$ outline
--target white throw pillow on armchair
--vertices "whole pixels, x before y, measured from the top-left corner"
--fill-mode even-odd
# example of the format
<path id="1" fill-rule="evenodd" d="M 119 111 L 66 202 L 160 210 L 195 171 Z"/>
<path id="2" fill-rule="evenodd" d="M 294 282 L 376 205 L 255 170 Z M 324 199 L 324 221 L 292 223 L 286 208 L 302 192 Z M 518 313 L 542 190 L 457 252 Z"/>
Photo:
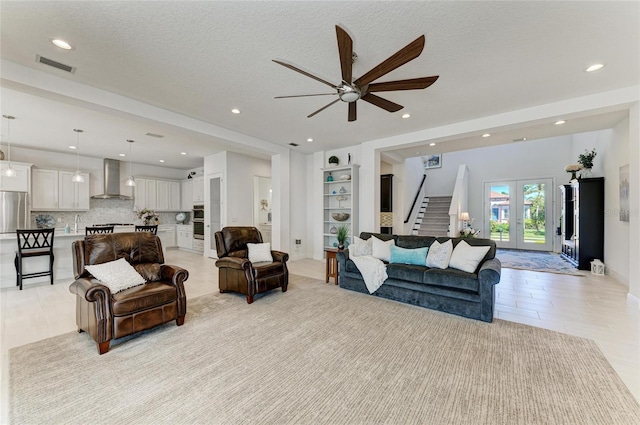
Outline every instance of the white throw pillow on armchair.
<path id="1" fill-rule="evenodd" d="M 273 260 L 271 253 L 270 243 L 263 243 L 259 244 L 247 243 L 248 251 L 248 258 L 252 263 L 263 262 L 272 262 Z"/>

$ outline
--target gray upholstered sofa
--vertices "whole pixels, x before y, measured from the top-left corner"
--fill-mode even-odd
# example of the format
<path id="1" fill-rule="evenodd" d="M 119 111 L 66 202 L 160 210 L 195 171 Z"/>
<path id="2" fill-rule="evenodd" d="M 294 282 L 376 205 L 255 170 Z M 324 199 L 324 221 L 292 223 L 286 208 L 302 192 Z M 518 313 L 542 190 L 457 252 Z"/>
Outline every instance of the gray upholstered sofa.
<path id="1" fill-rule="evenodd" d="M 372 295 L 442 311 L 492 323 L 495 297 L 494 286 L 500 281 L 501 263 L 495 256 L 497 246 L 491 239 L 464 239 L 470 246 L 491 246 L 489 250 L 474 272 L 470 273 L 451 268 L 444 269 L 430 268 L 423 266 L 400 264 L 387 264 L 387 273 L 388 277 L 379 289 Z M 354 262 L 349 259 L 349 250 L 344 250 L 337 253 L 339 268 L 339 287 L 369 294 L 363 279 Z M 451 239 L 454 247 L 463 239 L 458 238 L 419 236 L 406 236 L 374 234 L 378 239 L 385 240 L 394 239 L 397 246 L 410 249 L 430 246 L 436 239 L 441 243 Z M 359 236 L 365 240 L 371 237 L 371 233 L 364 232 Z"/>

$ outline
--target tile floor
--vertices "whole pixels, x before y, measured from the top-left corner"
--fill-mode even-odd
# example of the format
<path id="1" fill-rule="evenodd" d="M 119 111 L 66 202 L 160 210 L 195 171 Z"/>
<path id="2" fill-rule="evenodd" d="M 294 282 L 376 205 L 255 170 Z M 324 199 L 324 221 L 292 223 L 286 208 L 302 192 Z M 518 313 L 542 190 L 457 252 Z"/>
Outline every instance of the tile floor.
<path id="1" fill-rule="evenodd" d="M 577 336 L 593 339 L 636 398 L 640 401 L 640 308 L 627 303 L 627 288 L 607 276 L 601 277 L 588 274 L 583 277 L 509 269 L 503 269 L 501 281 L 497 287 L 496 310 L 497 318 L 549 329 Z M 46 284 L 26 284 L 22 292 L 12 288 L 0 290 L 0 423 L 8 423 L 8 349 L 75 330 L 75 296 L 68 292 L 68 282 L 58 282 L 53 286 Z M 166 263 L 179 265 L 190 271 L 190 277 L 185 285 L 188 298 L 194 298 L 217 290 L 217 271 L 213 260 L 183 251 L 169 250 L 166 256 Z M 324 280 L 325 262 L 305 259 L 289 262 L 290 273 L 312 277 Z M 336 291 L 343 290 L 335 286 Z"/>

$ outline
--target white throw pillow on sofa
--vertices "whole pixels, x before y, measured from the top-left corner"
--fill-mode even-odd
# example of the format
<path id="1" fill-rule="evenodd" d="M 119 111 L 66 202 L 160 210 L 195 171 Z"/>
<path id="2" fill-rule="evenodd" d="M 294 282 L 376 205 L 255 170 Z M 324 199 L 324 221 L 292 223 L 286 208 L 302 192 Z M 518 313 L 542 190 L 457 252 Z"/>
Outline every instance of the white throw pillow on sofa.
<path id="1" fill-rule="evenodd" d="M 470 273 L 473 273 L 476 269 L 478 265 L 490 249 L 490 246 L 481 246 L 473 247 L 463 240 L 457 244 L 452 254 L 449 264 L 450 267 Z"/>
<path id="2" fill-rule="evenodd" d="M 426 266 L 433 268 L 445 269 L 449 266 L 449 262 L 452 254 L 453 248 L 452 240 L 448 240 L 441 244 L 436 240 L 429 248 L 426 260 Z"/>
<path id="3" fill-rule="evenodd" d="M 372 235 L 370 239 L 372 240 L 372 256 L 379 259 L 383 261 L 389 262 L 391 255 L 391 245 L 395 245 L 395 241 L 392 239 L 388 241 L 383 241 L 379 239 Z"/>
<path id="4" fill-rule="evenodd" d="M 263 243 L 259 244 L 247 243 L 248 251 L 248 258 L 252 263 L 263 262 L 272 262 L 273 260 L 271 253 L 270 243 Z"/>
<path id="5" fill-rule="evenodd" d="M 84 268 L 105 286 L 110 289 L 111 293 L 116 293 L 132 287 L 144 284 L 147 281 L 123 258 L 113 261 L 95 265 L 88 265 Z"/>
<path id="6" fill-rule="evenodd" d="M 360 238 L 354 235 L 352 244 L 348 246 L 349 254 L 350 257 L 355 257 L 368 255 L 372 255 L 372 241 L 373 237 L 366 240 Z"/>

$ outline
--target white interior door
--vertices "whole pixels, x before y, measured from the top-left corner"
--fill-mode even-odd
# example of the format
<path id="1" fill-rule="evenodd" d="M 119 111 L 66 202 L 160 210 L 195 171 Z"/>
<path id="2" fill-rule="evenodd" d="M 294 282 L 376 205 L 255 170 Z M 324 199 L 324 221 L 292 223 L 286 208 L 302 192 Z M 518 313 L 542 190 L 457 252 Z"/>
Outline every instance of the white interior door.
<path id="1" fill-rule="evenodd" d="M 214 233 L 218 231 L 222 228 L 222 176 L 219 172 L 218 174 L 207 175 L 206 186 L 206 199 L 207 203 L 205 209 L 205 256 L 212 258 L 217 258 L 217 253 Z"/>
<path id="2" fill-rule="evenodd" d="M 496 243 L 499 248 L 507 248 L 533 250 L 549 251 L 553 250 L 552 190 L 553 183 L 552 179 L 539 178 L 534 179 L 494 182 L 485 183 L 485 218 L 485 231 Z"/>

